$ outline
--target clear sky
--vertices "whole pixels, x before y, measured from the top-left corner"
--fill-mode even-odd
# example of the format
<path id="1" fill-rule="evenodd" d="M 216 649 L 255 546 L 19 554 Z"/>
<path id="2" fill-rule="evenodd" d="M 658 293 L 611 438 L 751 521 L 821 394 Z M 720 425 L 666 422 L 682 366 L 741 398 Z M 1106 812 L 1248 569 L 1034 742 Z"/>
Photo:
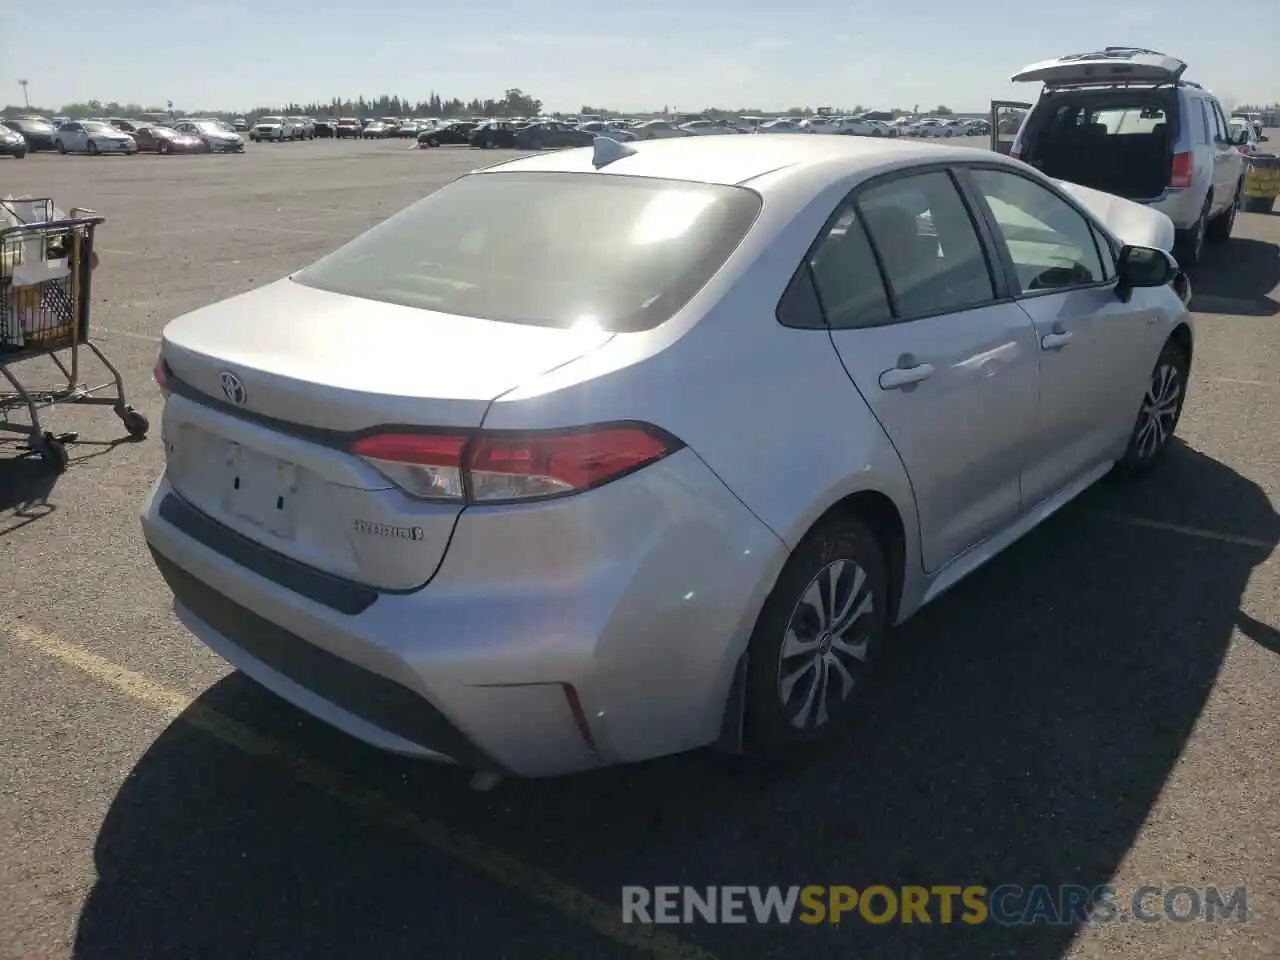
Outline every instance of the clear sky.
<path id="1" fill-rule="evenodd" d="M 1280 34 L 1280 0 L 1085 0 L 1061 5 L 1018 0 L 649 0 L 637 3 L 571 0 L 0 0 L 0 103 L 22 104 L 18 78 L 28 79 L 32 103 L 51 107 L 88 99 L 226 109 L 386 93 L 424 99 L 433 90 L 445 97 L 499 97 L 508 86 L 518 86 L 553 110 L 576 110 L 584 103 L 621 110 L 815 106 L 932 107 L 940 102 L 958 110 L 984 109 L 989 98 L 1029 98 L 1036 90 L 1008 84 L 1011 72 L 1034 60 L 1116 44 L 1148 45 L 1188 61 L 1189 76 L 1234 103 L 1280 101 L 1280 76 L 1267 57 Z"/>

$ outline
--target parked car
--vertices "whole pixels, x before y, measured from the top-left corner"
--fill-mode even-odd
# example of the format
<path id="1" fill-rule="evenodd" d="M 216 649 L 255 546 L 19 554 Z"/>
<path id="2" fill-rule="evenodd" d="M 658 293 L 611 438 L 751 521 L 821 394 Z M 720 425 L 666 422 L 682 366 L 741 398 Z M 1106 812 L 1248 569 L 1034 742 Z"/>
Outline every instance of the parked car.
<path id="1" fill-rule="evenodd" d="M 592 137 L 603 136 L 621 142 L 630 142 L 639 139 L 631 128 L 617 121 L 609 121 L 595 120 L 582 123 L 576 128 L 592 135 Z"/>
<path id="2" fill-rule="evenodd" d="M 56 128 L 48 121 L 42 118 L 24 117 L 20 117 L 3 121 L 4 126 L 23 137 L 29 152 L 36 152 L 40 150 L 55 150 L 55 140 Z"/>
<path id="3" fill-rule="evenodd" d="M 515 148 L 537 150 L 547 148 L 554 149 L 579 146 L 587 146 L 593 143 L 596 135 L 557 121 L 544 121 L 517 128 L 514 132 L 513 144 Z"/>
<path id="4" fill-rule="evenodd" d="M 282 116 L 266 116 L 259 119 L 249 132 L 250 141 L 261 142 L 279 142 L 296 139 L 299 135 L 297 129 L 290 119 Z"/>
<path id="5" fill-rule="evenodd" d="M 385 139 L 394 135 L 394 128 L 384 122 L 379 120 L 368 122 L 362 129 L 361 134 L 361 139 Z"/>
<path id="6" fill-rule="evenodd" d="M 706 119 L 698 119 L 681 124 L 676 128 L 688 135 L 698 136 L 738 134 L 737 129 L 731 127 L 724 123 Z"/>
<path id="7" fill-rule="evenodd" d="M 0 128 L 0 154 L 18 159 L 24 158 L 28 152 L 29 148 L 23 135 L 5 126 Z"/>
<path id="8" fill-rule="evenodd" d="M 341 139 L 350 138 L 359 138 L 362 128 L 361 121 L 355 118 L 339 118 L 335 128 L 335 133 L 336 137 Z"/>
<path id="9" fill-rule="evenodd" d="M 638 140 L 647 140 L 677 138 L 690 136 L 691 134 L 666 120 L 656 119 L 637 124 L 632 131 Z"/>
<path id="10" fill-rule="evenodd" d="M 1142 48 L 1108 47 L 1103 50 L 1035 63 L 1014 74 L 1011 82 L 1041 82 L 1044 88 L 1025 118 L 1010 153 L 1051 176 L 1153 206 L 1170 217 L 1179 232 L 1178 257 L 1188 267 L 1200 261 L 1205 243 L 1222 241 L 1230 236 L 1243 192 L 1244 160 L 1236 148 L 1244 144 L 1243 131 L 1233 136 L 1218 99 L 1210 92 L 1183 79 L 1188 64 L 1166 54 Z M 1107 80 L 1122 81 L 1122 87 L 1105 84 Z"/>
<path id="11" fill-rule="evenodd" d="M 547 776 L 712 745 L 783 758 L 846 727 L 865 701 L 891 630 L 1111 471 L 1139 475 L 1159 465 L 1172 440 L 1191 373 L 1193 335 L 1164 214 L 1084 188 L 1066 188 L 1023 164 L 985 151 L 869 138 L 789 136 L 637 142 L 522 158 L 463 176 L 292 276 L 176 319 L 164 329 L 155 375 L 165 394 L 165 468 L 142 506 L 142 531 L 186 629 L 247 675 L 318 718 L 381 749 L 495 773 Z M 785 387 L 760 402 L 761 371 Z"/>
<path id="12" fill-rule="evenodd" d="M 515 124 L 505 121 L 493 120 L 475 127 L 470 134 L 468 141 L 470 146 L 483 149 L 502 148 L 513 148 L 515 144 L 516 128 Z"/>
<path id="13" fill-rule="evenodd" d="M 183 133 L 171 128 L 158 125 L 136 125 L 131 133 L 140 152 L 152 152 L 160 154 L 187 154 L 205 152 L 206 148 L 204 142 L 200 137 L 190 133 Z"/>
<path id="14" fill-rule="evenodd" d="M 231 125 L 235 132 L 248 132 L 250 125 L 246 117 L 238 116 L 233 118 Z"/>
<path id="15" fill-rule="evenodd" d="M 314 126 L 314 132 L 316 137 L 323 138 L 334 138 L 336 134 L 337 120 L 330 118 L 316 120 Z"/>
<path id="16" fill-rule="evenodd" d="M 54 148 L 58 153 L 119 154 L 133 155 L 137 153 L 137 144 L 130 135 L 104 122 L 94 121 L 68 121 L 57 128 L 54 139 Z"/>
<path id="17" fill-rule="evenodd" d="M 472 121 L 454 121 L 420 132 L 417 138 L 417 145 L 421 148 L 438 147 L 444 145 L 465 145 L 469 143 L 471 134 L 479 124 Z"/>
<path id="18" fill-rule="evenodd" d="M 315 125 L 315 121 L 311 118 L 299 116 L 291 116 L 287 118 L 293 126 L 295 131 L 296 139 L 314 140 L 316 136 Z"/>
<path id="19" fill-rule="evenodd" d="M 779 118 L 760 123 L 755 128 L 755 134 L 769 134 L 802 133 L 801 121 L 789 118 Z"/>
<path id="20" fill-rule="evenodd" d="M 205 152 L 216 153 L 243 153 L 245 149 L 244 140 L 226 125 L 212 120 L 191 120 L 175 123 L 172 129 L 181 134 L 197 138 L 202 144 Z"/>
<path id="21" fill-rule="evenodd" d="M 1231 138 L 1237 145 L 1236 149 L 1245 157 L 1251 156 L 1261 151 L 1261 144 L 1259 135 L 1253 124 L 1247 119 L 1233 117 L 1228 122 Z"/>

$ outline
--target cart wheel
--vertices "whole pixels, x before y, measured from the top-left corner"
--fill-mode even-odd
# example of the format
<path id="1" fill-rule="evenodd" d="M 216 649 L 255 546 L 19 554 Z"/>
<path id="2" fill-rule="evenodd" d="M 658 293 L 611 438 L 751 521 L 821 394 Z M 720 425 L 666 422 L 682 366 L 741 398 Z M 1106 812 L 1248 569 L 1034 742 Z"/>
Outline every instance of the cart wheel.
<path id="1" fill-rule="evenodd" d="M 35 448 L 45 464 L 56 474 L 61 474 L 65 472 L 69 463 L 69 455 L 65 445 L 51 434 L 45 434 L 37 444 Z"/>
<path id="2" fill-rule="evenodd" d="M 130 406 L 126 406 L 117 413 L 131 439 L 138 440 L 145 438 L 149 430 L 149 422 L 147 418 Z"/>

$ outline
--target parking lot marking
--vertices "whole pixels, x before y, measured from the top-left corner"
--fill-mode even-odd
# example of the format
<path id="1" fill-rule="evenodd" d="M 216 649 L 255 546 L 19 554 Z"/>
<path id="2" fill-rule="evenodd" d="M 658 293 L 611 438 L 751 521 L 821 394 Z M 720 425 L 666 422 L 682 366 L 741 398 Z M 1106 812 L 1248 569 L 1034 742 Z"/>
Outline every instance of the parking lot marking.
<path id="1" fill-rule="evenodd" d="M 35 650 L 155 710 L 171 720 L 181 720 L 246 754 L 280 763 L 296 778 L 317 788 L 381 825 L 408 833 L 419 842 L 502 884 L 525 898 L 549 908 L 611 940 L 660 960 L 716 960 L 713 954 L 652 927 L 622 923 L 619 910 L 544 871 L 451 826 L 420 817 L 374 791 L 361 787 L 336 770 L 310 760 L 290 747 L 192 699 L 189 695 L 154 682 L 141 674 L 52 635 L 21 619 L 0 620 L 0 630 L 16 643 Z"/>
<path id="2" fill-rule="evenodd" d="M 1087 509 L 1083 512 L 1102 518 L 1114 521 L 1212 541 L 1272 551 L 1275 545 L 1260 539 L 1151 519 L 1129 514 Z"/>

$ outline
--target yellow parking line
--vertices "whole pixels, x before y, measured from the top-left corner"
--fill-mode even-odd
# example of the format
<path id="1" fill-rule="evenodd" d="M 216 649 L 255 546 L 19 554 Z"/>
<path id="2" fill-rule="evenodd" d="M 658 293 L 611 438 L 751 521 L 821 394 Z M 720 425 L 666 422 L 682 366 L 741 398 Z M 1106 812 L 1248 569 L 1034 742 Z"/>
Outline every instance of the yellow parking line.
<path id="1" fill-rule="evenodd" d="M 1274 550 L 1276 544 L 1259 539 L 1201 528 L 1161 521 L 1123 513 L 1087 509 L 1083 512 L 1105 519 L 1212 541 L 1250 547 L 1268 551 Z"/>
<path id="2" fill-rule="evenodd" d="M 530 866 L 481 840 L 445 824 L 420 817 L 382 795 L 358 785 L 339 772 L 308 759 L 290 747 L 195 701 L 189 696 L 45 632 L 25 620 L 0 621 L 0 630 L 13 640 L 58 661 L 172 719 L 180 718 L 211 736 L 250 755 L 271 759 L 286 766 L 296 778 L 316 787 L 385 826 L 404 831 L 423 844 L 458 861 L 535 902 L 545 906 L 611 940 L 661 960 L 716 960 L 708 951 L 682 941 L 660 929 L 621 923 L 619 910 L 536 867 Z"/>

